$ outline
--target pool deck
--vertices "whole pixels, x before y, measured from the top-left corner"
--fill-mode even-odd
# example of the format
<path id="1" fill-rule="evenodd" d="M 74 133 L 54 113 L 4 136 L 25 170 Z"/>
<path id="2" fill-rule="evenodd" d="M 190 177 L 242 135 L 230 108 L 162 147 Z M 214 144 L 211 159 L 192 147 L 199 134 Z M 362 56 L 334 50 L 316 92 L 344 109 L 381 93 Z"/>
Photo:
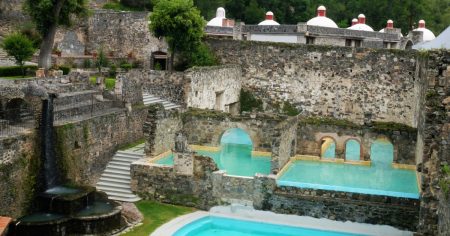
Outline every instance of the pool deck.
<path id="1" fill-rule="evenodd" d="M 250 207 L 239 205 L 231 205 L 229 206 L 219 206 L 211 208 L 209 212 L 203 211 L 199 211 L 176 218 L 158 228 L 158 229 L 151 234 L 151 236 L 167 236 L 172 235 L 181 228 L 187 224 L 204 217 L 213 216 L 237 219 L 249 221 L 254 221 L 272 224 L 278 224 L 290 226 L 317 229 L 329 231 L 351 233 L 355 234 L 372 235 L 406 236 L 411 236 L 414 234 L 409 231 L 402 231 L 391 226 L 381 225 L 374 225 L 362 223 L 335 221 L 323 218 L 319 219 L 311 217 L 291 215 L 278 214 L 271 212 L 255 210 Z"/>

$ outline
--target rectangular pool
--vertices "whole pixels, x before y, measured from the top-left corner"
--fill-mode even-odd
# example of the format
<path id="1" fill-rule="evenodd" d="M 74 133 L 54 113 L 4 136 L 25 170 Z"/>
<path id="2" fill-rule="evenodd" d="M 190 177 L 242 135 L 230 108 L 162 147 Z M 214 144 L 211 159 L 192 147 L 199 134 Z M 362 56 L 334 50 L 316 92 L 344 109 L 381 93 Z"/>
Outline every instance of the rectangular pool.
<path id="1" fill-rule="evenodd" d="M 283 174 L 278 178 L 277 183 L 280 186 L 290 186 L 302 188 L 321 189 L 328 190 L 349 192 L 378 195 L 419 199 L 419 191 L 415 170 L 396 169 L 390 166 L 366 166 L 327 162 L 298 160 L 293 162 Z"/>

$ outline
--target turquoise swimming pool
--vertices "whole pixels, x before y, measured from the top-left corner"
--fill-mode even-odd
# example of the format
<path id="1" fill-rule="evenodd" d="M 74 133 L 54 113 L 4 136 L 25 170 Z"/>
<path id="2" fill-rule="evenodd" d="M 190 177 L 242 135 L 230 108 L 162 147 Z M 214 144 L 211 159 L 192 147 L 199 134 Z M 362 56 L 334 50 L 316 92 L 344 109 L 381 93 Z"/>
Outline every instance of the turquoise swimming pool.
<path id="1" fill-rule="evenodd" d="M 198 154 L 210 157 L 212 158 L 221 170 L 226 170 L 227 174 L 231 175 L 244 176 L 253 176 L 257 173 L 264 174 L 270 174 L 270 157 L 264 156 L 251 156 L 252 149 L 252 145 L 234 144 L 228 143 L 230 144 L 223 144 L 220 151 L 216 152 L 208 151 L 196 151 Z M 173 153 L 168 156 L 160 159 L 155 162 L 158 164 L 173 165 Z"/>
<path id="2" fill-rule="evenodd" d="M 234 219 L 214 216 L 206 216 L 190 223 L 175 232 L 174 236 L 212 236 L 210 235 L 219 236 L 312 236 L 310 235 L 318 236 L 344 236 L 357 235 L 355 234 L 340 232 L 327 231 L 316 229 L 305 228 L 283 225 L 258 222 Z"/>
<path id="3" fill-rule="evenodd" d="M 396 169 L 392 167 L 393 157 L 393 145 L 386 141 L 380 140 L 372 144 L 371 149 L 371 166 L 354 165 L 348 164 L 313 161 L 303 161 L 305 160 L 294 161 L 277 181 L 278 185 L 285 186 L 350 192 L 379 195 L 419 199 L 419 190 L 415 170 Z M 359 146 L 352 142 L 348 147 L 346 152 L 351 156 L 350 160 L 358 160 Z M 331 144 L 329 149 L 335 149 Z"/>

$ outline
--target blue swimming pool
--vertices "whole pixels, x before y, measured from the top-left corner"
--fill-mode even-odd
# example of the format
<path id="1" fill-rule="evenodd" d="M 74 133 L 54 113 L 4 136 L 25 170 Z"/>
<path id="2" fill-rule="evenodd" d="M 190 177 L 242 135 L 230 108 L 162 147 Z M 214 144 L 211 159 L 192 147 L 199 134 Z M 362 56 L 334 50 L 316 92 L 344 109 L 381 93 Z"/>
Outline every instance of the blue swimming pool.
<path id="1" fill-rule="evenodd" d="M 264 156 L 252 156 L 252 145 L 236 144 L 229 144 L 223 144 L 220 151 L 216 152 L 208 151 L 196 151 L 198 154 L 210 157 L 214 160 L 220 170 L 226 170 L 227 174 L 231 175 L 244 176 L 253 176 L 257 173 L 264 174 L 270 174 L 270 157 Z M 156 161 L 157 164 L 173 165 L 173 153 L 167 156 Z"/>
<path id="2" fill-rule="evenodd" d="M 258 222 L 211 216 L 206 216 L 188 224 L 175 232 L 174 236 L 343 236 L 358 235 L 355 234 L 340 232 L 327 231 L 316 229 L 305 228 L 283 225 Z"/>

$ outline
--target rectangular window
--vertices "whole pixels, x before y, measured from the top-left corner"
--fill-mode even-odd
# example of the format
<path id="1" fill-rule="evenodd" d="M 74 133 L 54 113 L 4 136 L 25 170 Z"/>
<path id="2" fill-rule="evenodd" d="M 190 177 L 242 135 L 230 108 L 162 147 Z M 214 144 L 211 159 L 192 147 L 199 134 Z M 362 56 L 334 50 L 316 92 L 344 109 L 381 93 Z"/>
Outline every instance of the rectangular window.
<path id="1" fill-rule="evenodd" d="M 352 40 L 350 39 L 346 39 L 345 44 L 345 46 L 350 47 L 352 46 Z"/>
<path id="2" fill-rule="evenodd" d="M 361 47 L 362 43 L 362 41 L 360 40 L 355 40 L 355 47 Z"/>
<path id="3" fill-rule="evenodd" d="M 313 37 L 306 37 L 306 44 L 314 44 L 315 42 L 315 38 Z"/>

